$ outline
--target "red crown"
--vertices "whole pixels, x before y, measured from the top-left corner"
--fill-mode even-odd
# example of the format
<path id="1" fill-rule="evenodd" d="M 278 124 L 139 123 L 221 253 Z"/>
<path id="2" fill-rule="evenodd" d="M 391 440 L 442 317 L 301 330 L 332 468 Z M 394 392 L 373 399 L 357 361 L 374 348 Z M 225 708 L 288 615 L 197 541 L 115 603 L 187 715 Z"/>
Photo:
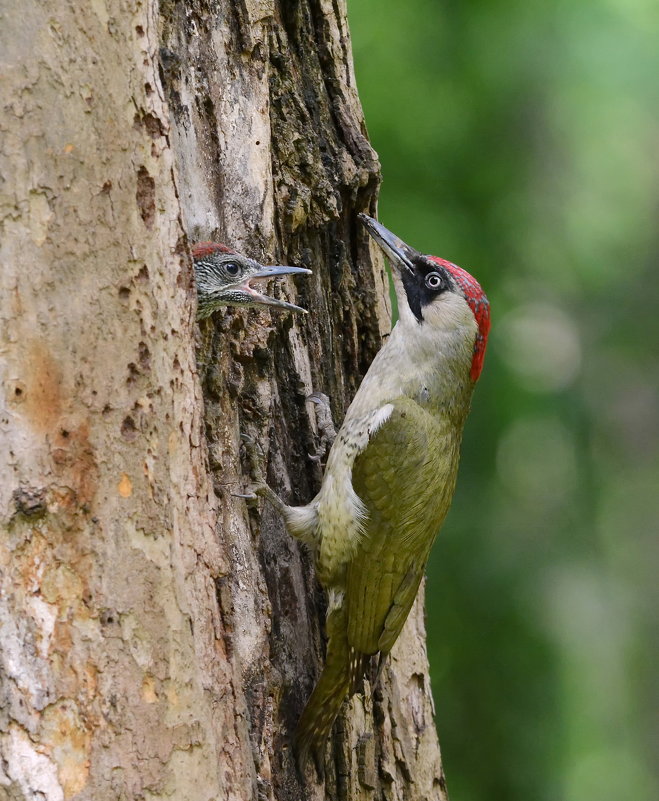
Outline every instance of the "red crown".
<path id="1" fill-rule="evenodd" d="M 234 254 L 235 251 L 222 244 L 211 242 L 202 242 L 192 245 L 191 249 L 194 260 L 199 259 L 217 252 L 228 254 Z"/>
<path id="2" fill-rule="evenodd" d="M 473 381 L 477 380 L 482 370 L 487 342 L 490 329 L 490 307 L 489 302 L 478 281 L 465 270 L 446 260 L 433 256 L 428 256 L 430 260 L 444 267 L 454 278 L 462 290 L 466 300 L 473 312 L 478 328 L 475 344 L 470 375 Z"/>

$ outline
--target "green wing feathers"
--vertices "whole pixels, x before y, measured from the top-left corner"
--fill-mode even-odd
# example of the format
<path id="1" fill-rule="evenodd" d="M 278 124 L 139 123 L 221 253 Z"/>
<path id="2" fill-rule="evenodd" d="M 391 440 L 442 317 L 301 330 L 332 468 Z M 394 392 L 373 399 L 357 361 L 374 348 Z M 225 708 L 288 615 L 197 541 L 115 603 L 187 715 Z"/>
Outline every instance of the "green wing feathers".
<path id="1" fill-rule="evenodd" d="M 362 653 L 388 652 L 401 631 L 416 596 L 432 544 L 448 511 L 455 483 L 459 445 L 451 426 L 443 428 L 438 419 L 409 398 L 396 400 L 391 417 L 373 436 L 364 452 L 356 458 L 353 468 L 353 487 L 369 512 L 364 535 L 357 552 L 348 567 L 346 593 L 349 645 Z"/>
<path id="2" fill-rule="evenodd" d="M 328 641 L 325 667 L 298 724 L 296 740 L 299 759 L 303 764 L 310 752 L 322 763 L 322 749 L 346 695 L 353 692 L 372 654 L 388 654 L 398 637 L 413 605 L 424 572 L 430 549 L 448 510 L 453 493 L 458 462 L 459 438 L 454 426 L 443 423 L 411 399 L 401 398 L 394 402 L 394 409 L 387 421 L 372 435 L 365 448 L 355 459 L 352 470 L 352 486 L 367 510 L 363 533 L 346 569 L 342 600 L 329 609 L 326 627 Z"/>

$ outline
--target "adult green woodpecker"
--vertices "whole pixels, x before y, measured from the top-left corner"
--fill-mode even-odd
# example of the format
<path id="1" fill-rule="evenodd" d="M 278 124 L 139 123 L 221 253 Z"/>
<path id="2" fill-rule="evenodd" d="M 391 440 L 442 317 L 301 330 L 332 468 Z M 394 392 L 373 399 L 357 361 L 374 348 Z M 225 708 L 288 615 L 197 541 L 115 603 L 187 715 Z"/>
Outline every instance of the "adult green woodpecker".
<path id="1" fill-rule="evenodd" d="M 267 306 L 282 310 L 306 312 L 306 310 L 293 304 L 265 295 L 252 286 L 252 281 L 260 279 L 268 279 L 290 274 L 311 274 L 310 270 L 301 267 L 275 265 L 265 266 L 232 250 L 225 245 L 213 242 L 201 242 L 192 246 L 192 251 L 198 302 L 197 309 L 197 319 L 202 319 L 209 316 L 221 306 L 240 306 L 244 307 Z"/>
<path id="2" fill-rule="evenodd" d="M 326 631 L 328 640 L 325 666 L 299 721 L 296 736 L 299 759 L 304 762 L 308 753 L 320 754 L 345 697 L 353 692 L 371 657 L 379 654 L 381 663 L 397 640 L 416 597 L 432 545 L 448 511 L 455 488 L 461 438 L 474 387 L 481 372 L 490 324 L 489 303 L 479 284 L 469 273 L 448 261 L 416 252 L 374 219 L 362 214 L 361 220 L 390 261 L 398 301 L 399 319 L 387 340 L 374 359 L 351 404 L 330 452 L 320 491 L 307 506 L 288 507 L 263 482 L 255 488 L 279 509 L 291 534 L 314 548 L 317 577 L 328 593 Z"/>

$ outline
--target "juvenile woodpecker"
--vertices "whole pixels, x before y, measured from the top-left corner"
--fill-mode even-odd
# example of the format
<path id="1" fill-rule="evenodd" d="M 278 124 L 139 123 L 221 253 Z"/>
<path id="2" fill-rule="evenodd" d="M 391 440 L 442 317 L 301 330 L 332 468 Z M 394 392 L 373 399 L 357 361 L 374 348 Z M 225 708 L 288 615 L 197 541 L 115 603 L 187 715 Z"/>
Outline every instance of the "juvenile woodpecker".
<path id="1" fill-rule="evenodd" d="M 250 284 L 253 280 L 264 279 L 291 274 L 308 274 L 312 272 L 305 268 L 289 266 L 265 266 L 234 251 L 224 245 L 211 242 L 202 242 L 192 246 L 192 250 L 198 302 L 197 319 L 202 319 L 209 316 L 220 307 L 229 305 L 246 307 L 259 306 L 267 306 L 306 313 L 305 309 L 290 303 L 270 297 L 261 293 Z"/>
<path id="2" fill-rule="evenodd" d="M 288 507 L 262 482 L 254 489 L 278 507 L 291 534 L 314 548 L 318 579 L 328 593 L 326 663 L 298 724 L 296 737 L 299 759 L 304 762 L 309 751 L 319 756 L 346 695 L 353 692 L 371 657 L 379 654 L 381 664 L 398 637 L 413 605 L 432 545 L 448 511 L 455 487 L 462 433 L 474 386 L 481 372 L 490 324 L 489 303 L 479 284 L 469 273 L 448 261 L 416 252 L 374 219 L 362 214 L 360 219 L 391 262 L 400 318 L 369 368 L 350 406 L 330 452 L 320 491 L 307 506 Z"/>

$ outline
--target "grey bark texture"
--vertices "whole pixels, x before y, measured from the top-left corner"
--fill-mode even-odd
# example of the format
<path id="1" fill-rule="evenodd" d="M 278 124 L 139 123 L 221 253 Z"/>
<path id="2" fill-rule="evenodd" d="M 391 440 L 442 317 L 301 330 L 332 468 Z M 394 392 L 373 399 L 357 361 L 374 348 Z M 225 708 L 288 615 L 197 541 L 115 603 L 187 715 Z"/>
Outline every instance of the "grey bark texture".
<path id="1" fill-rule="evenodd" d="M 380 170 L 368 141 L 355 84 L 344 0 L 224 0 L 64 3 L 3 3 L 0 24 L 3 114 L 0 118 L 2 291 L 0 299 L 0 799 L 92 800 L 445 799 L 445 793 L 428 680 L 422 602 L 416 606 L 376 690 L 367 681 L 338 720 L 322 782 L 311 769 L 299 776 L 290 745 L 292 730 L 322 665 L 323 596 L 315 582 L 311 555 L 289 537 L 273 511 L 232 496 L 244 488 L 248 466 L 241 463 L 241 432 L 257 439 L 271 483 L 291 502 L 307 502 L 319 488 L 324 454 L 310 393 L 327 392 L 338 423 L 389 326 L 388 290 L 382 263 L 356 222 L 356 211 L 374 209 Z M 253 310 L 227 310 L 195 327 L 189 240 L 219 240 L 259 260 L 309 266 L 314 274 L 278 289 L 311 311 L 307 317 Z"/>

